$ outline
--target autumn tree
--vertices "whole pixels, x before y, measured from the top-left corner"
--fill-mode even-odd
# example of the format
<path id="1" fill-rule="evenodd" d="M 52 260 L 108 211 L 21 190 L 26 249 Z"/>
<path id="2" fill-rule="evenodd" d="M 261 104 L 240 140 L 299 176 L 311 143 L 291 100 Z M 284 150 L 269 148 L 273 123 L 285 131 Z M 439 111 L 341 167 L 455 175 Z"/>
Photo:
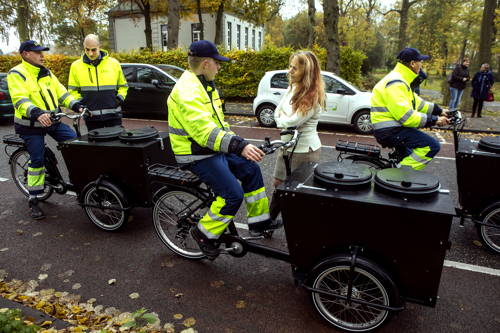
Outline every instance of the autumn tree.
<path id="1" fill-rule="evenodd" d="M 180 22 L 180 4 L 179 0 L 168 0 L 168 34 L 167 49 L 173 49 L 178 47 L 179 32 Z"/>
<path id="2" fill-rule="evenodd" d="M 48 12 L 49 30 L 61 52 L 74 54 L 81 52 L 83 41 L 86 35 L 93 33 L 100 36 L 103 47 L 107 47 L 108 25 L 106 13 L 114 4 L 114 0 L 68 0 L 63 2 L 54 0 L 45 0 L 45 6 Z"/>
<path id="3" fill-rule="evenodd" d="M 315 32 L 314 34 L 315 28 L 315 16 L 316 12 L 315 7 L 315 0 L 308 0 L 308 25 L 307 44 L 309 48 L 313 48 L 312 47 L 315 41 Z"/>
<path id="4" fill-rule="evenodd" d="M 15 27 L 17 35 L 21 41 L 36 38 L 42 41 L 45 39 L 47 30 L 45 29 L 46 25 L 44 19 L 44 13 L 41 7 L 40 1 L 32 0 L 0 0 L 0 35 L 3 39 L 8 40 L 8 34 L 11 27 Z"/>
<path id="5" fill-rule="evenodd" d="M 423 0 L 401 0 L 401 7 L 398 9 L 391 9 L 384 14 L 385 15 L 391 12 L 395 12 L 398 13 L 400 18 L 399 23 L 398 48 L 400 50 L 407 46 L 407 32 L 409 12 L 411 7 L 415 4 Z"/>
<path id="6" fill-rule="evenodd" d="M 339 16 L 339 6 L 337 0 L 324 0 L 323 4 L 324 12 L 324 16 L 323 23 L 325 28 L 326 42 L 327 57 L 326 66 L 327 71 L 333 72 L 338 74 L 340 71 L 339 59 L 340 55 L 339 38 L 338 28 Z"/>

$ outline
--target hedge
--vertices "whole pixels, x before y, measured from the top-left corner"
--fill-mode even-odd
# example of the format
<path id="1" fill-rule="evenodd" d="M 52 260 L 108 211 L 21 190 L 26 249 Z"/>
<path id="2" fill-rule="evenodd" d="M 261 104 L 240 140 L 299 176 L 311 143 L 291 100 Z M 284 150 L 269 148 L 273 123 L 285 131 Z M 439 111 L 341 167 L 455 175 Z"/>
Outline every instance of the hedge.
<path id="1" fill-rule="evenodd" d="M 223 63 L 216 80 L 216 84 L 223 91 L 225 98 L 252 98 L 256 96 L 259 81 L 267 71 L 287 68 L 290 55 L 295 51 L 290 47 L 269 47 L 259 51 L 234 50 L 225 52 L 222 54 L 234 60 L 227 63 Z M 186 51 L 181 48 L 164 52 L 136 51 L 128 53 L 116 53 L 110 54 L 122 63 L 170 64 L 187 69 L 187 58 Z M 341 47 L 340 59 L 341 67 L 340 76 L 347 80 L 356 84 L 360 84 L 361 66 L 365 55 L 346 46 Z M 67 85 L 70 64 L 79 57 L 47 54 L 45 58 L 45 65 L 57 76 L 61 83 Z M 21 61 L 20 56 L 4 55 L 0 57 L 0 72 L 6 72 Z M 326 57 L 326 50 L 316 46 L 312 49 L 318 56 L 324 69 Z"/>

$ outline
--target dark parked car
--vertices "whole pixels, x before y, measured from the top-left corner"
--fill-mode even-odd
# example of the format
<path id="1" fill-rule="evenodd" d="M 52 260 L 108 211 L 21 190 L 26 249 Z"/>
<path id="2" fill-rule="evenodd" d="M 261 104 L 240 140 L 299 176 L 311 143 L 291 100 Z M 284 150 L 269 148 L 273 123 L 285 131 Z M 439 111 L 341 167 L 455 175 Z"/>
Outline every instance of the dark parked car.
<path id="1" fill-rule="evenodd" d="M 168 114 L 166 101 L 175 84 L 185 70 L 177 66 L 160 64 L 156 65 L 133 63 L 121 63 L 124 74 L 129 86 L 128 94 L 122 107 L 124 117 L 135 118 L 167 119 Z"/>
<path id="2" fill-rule="evenodd" d="M 14 116 L 14 109 L 11 98 L 9 92 L 7 82 L 7 73 L 0 73 L 0 121 L 8 120 L 12 120 Z"/>

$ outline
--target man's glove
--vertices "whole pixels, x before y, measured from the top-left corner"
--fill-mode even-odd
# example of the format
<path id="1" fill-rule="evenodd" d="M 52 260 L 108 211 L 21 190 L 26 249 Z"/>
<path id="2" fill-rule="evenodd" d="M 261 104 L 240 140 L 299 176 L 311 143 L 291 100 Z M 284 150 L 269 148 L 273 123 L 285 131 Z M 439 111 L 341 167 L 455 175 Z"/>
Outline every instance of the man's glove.
<path id="1" fill-rule="evenodd" d="M 120 96 L 117 96 L 116 98 L 117 102 L 117 106 L 121 106 L 123 103 L 124 102 Z"/>
<path id="2" fill-rule="evenodd" d="M 81 112 L 80 110 L 86 107 L 86 106 L 78 102 L 76 103 L 72 106 L 72 111 L 77 112 L 75 113 L 79 113 Z"/>

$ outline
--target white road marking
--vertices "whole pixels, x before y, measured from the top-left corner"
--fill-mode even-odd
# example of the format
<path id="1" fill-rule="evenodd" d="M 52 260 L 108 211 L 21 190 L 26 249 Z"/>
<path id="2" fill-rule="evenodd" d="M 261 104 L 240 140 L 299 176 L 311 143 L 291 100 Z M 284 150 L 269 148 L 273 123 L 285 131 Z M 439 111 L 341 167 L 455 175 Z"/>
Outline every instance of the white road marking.
<path id="1" fill-rule="evenodd" d="M 3 182 L 10 180 L 8 178 L 4 178 L 0 177 L 0 181 Z"/>
<path id="2" fill-rule="evenodd" d="M 457 262 L 446 260 L 445 260 L 443 265 L 446 267 L 450 267 L 459 269 L 464 270 L 475 272 L 492 275 L 496 276 L 500 276 L 500 270 L 487 267 L 480 266 L 468 264 Z"/>

